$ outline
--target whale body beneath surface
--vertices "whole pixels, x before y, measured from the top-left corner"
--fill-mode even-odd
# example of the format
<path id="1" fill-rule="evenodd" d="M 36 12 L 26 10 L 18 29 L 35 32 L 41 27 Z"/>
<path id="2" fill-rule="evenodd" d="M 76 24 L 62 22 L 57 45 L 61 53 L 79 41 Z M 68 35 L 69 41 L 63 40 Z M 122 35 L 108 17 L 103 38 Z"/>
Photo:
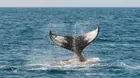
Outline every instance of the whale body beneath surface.
<path id="1" fill-rule="evenodd" d="M 82 53 L 83 49 L 95 40 L 99 33 L 100 25 L 98 25 L 96 29 L 92 31 L 82 35 L 78 36 L 67 36 L 57 35 L 53 33 L 52 33 L 51 29 L 49 32 L 49 36 L 52 41 L 57 45 L 64 48 L 69 50 L 73 52 L 74 56 L 76 56 L 80 62 L 86 61 L 86 60 L 83 55 Z"/>

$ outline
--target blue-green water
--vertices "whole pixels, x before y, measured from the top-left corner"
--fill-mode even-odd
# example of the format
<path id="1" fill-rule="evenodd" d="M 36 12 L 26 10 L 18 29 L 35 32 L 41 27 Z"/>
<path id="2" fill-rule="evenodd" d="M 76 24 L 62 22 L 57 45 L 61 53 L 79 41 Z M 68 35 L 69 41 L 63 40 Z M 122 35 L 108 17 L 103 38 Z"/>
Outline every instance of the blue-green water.
<path id="1" fill-rule="evenodd" d="M 140 76 L 140 8 L 0 8 L 0 78 L 139 78 Z M 86 32 L 94 30 L 99 23 L 101 25 L 100 32 L 95 42 L 94 42 L 86 48 L 84 50 L 84 54 L 87 59 L 90 58 L 96 57 L 100 58 L 100 62 L 92 66 L 76 67 L 66 67 L 60 66 L 62 67 L 50 65 L 53 61 L 63 60 L 72 58 L 72 53 L 69 51 L 59 47 L 55 46 L 49 38 L 48 35 L 48 31 L 51 30 L 58 34 L 67 35 L 78 35 L 86 33 Z"/>

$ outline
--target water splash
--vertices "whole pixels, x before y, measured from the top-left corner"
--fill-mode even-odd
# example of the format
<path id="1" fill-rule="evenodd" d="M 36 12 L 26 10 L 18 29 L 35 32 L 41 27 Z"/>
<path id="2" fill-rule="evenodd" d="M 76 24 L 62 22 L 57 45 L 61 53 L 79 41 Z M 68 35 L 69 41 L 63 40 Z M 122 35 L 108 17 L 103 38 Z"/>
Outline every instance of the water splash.
<path id="1" fill-rule="evenodd" d="M 97 64 L 97 63 L 101 60 L 97 57 L 88 59 L 84 62 L 80 62 L 76 59 L 64 60 L 51 62 L 51 63 L 36 64 L 28 64 L 24 66 L 28 69 L 26 70 L 43 70 L 58 69 L 70 69 L 82 67 L 81 68 L 91 67 Z"/>

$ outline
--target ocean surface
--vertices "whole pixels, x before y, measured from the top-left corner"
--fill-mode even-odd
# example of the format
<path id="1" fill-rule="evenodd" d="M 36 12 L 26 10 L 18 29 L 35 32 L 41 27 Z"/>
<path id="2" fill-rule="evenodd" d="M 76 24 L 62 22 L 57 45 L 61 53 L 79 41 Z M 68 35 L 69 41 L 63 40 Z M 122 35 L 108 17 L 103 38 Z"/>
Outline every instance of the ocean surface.
<path id="1" fill-rule="evenodd" d="M 0 78 L 140 78 L 140 8 L 0 8 Z M 86 33 L 95 29 L 99 23 L 100 25 L 100 31 L 98 36 L 96 40 L 87 47 L 83 51 L 85 57 L 89 60 L 94 59 L 100 59 L 100 61 L 96 63 L 92 64 L 80 64 L 76 65 L 72 64 L 59 65 L 53 62 L 63 61 L 62 60 L 72 59 L 72 52 L 57 46 L 52 42 L 48 36 L 49 29 L 50 31 L 51 29 L 54 33 L 64 35 L 77 36 Z"/>

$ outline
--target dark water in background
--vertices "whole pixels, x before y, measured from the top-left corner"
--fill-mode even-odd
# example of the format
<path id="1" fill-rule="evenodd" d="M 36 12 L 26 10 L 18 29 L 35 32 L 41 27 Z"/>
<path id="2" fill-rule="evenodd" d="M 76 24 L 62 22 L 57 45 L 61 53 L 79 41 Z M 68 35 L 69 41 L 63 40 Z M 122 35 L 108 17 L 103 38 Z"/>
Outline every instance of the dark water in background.
<path id="1" fill-rule="evenodd" d="M 0 8 L 0 78 L 127 78 L 140 78 L 140 8 Z M 50 66 L 48 68 L 44 68 L 46 64 L 50 64 L 53 61 L 73 58 L 71 52 L 61 48 L 53 45 L 47 34 L 50 29 L 58 34 L 69 35 L 79 35 L 95 29 L 98 23 L 101 25 L 100 33 L 95 42 L 88 46 L 84 51 L 84 55 L 88 58 L 99 57 L 101 61 L 94 66 L 88 67 L 64 68 L 62 67 L 58 68 L 54 68 Z"/>

